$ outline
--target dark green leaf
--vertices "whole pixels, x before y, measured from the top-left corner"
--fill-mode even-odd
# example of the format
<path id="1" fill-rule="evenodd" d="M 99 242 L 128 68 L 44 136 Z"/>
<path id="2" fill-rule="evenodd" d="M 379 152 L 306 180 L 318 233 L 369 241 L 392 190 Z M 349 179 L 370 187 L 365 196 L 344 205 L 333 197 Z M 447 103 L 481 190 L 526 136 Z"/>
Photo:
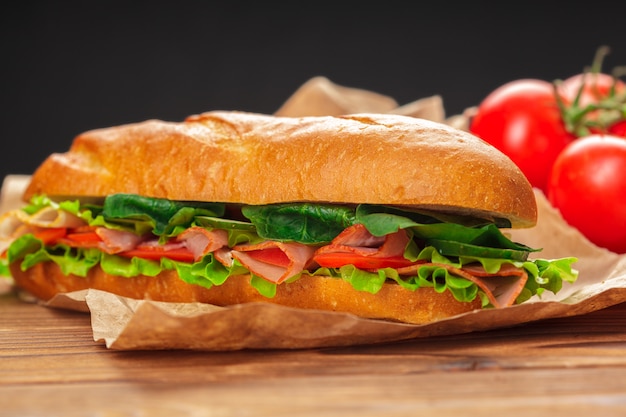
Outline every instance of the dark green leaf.
<path id="1" fill-rule="evenodd" d="M 347 227 L 353 224 L 355 220 L 354 209 L 345 206 L 299 203 L 295 204 L 285 204 L 250 206 L 242 207 L 242 213 L 256 226 L 259 236 L 268 239 L 299 242 L 307 244 L 317 244 L 329 242 Z"/>
<path id="2" fill-rule="evenodd" d="M 462 243 L 457 241 L 453 241 L 437 239 L 431 239 L 426 241 L 427 244 L 435 247 L 441 254 L 446 256 L 467 257 L 495 258 L 515 260 L 518 261 L 524 261 L 528 258 L 529 252 L 526 250 L 521 250 L 497 248 L 475 245 L 467 243 Z"/>
<path id="3" fill-rule="evenodd" d="M 163 199 L 146 197 L 133 194 L 114 194 L 106 197 L 102 214 L 106 222 L 116 222 L 129 224 L 133 222 L 143 222 L 148 224 L 153 228 L 153 233 L 159 236 L 169 233 L 178 226 L 189 226 L 196 215 L 217 216 L 222 216 L 225 210 L 225 205 L 217 203 L 191 202 L 182 202 Z"/>

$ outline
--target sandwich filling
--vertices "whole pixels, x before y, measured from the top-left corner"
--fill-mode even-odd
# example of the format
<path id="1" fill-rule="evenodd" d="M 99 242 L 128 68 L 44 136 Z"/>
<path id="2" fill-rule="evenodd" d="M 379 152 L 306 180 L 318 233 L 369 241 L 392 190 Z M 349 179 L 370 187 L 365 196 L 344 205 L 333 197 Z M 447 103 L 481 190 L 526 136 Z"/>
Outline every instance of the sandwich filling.
<path id="1" fill-rule="evenodd" d="M 86 276 L 90 269 L 98 265 L 108 274 L 132 278 L 139 275 L 156 276 L 164 270 L 175 270 L 184 282 L 209 288 L 223 284 L 230 276 L 249 274 L 251 285 L 265 297 L 274 297 L 277 285 L 287 285 L 305 274 L 347 280 L 356 290 L 377 293 L 385 283 L 394 283 L 412 291 L 429 286 L 439 292 L 450 291 L 459 302 L 470 302 L 480 297 L 483 307 L 503 307 L 526 301 L 547 291 L 558 293 L 564 281 L 572 283 L 577 279 L 577 271 L 571 268 L 576 258 L 546 259 L 530 259 L 530 254 L 541 251 L 510 240 L 501 230 L 510 226 L 505 223 L 474 219 L 460 223 L 448 216 L 406 208 L 376 205 L 340 205 L 299 202 L 258 206 L 169 200 L 129 194 L 114 194 L 97 203 L 71 200 L 57 202 L 45 196 L 36 196 L 23 208 L 5 214 L 0 220 L 0 273 L 10 275 L 9 265 L 17 261 L 24 272 L 39 262 L 55 262 L 66 275 Z"/>

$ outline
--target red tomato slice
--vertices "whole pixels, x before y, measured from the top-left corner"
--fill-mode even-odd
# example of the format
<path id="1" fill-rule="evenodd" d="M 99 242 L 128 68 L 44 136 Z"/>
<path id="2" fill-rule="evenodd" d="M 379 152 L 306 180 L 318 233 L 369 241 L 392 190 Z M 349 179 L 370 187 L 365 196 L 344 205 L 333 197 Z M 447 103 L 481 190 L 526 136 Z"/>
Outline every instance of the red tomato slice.
<path id="1" fill-rule="evenodd" d="M 277 266 L 284 267 L 288 267 L 291 262 L 287 256 L 281 249 L 277 248 L 269 248 L 261 250 L 249 251 L 247 253 L 253 258 L 258 261 Z"/>
<path id="2" fill-rule="evenodd" d="M 151 260 L 159 260 L 164 257 L 172 260 L 191 263 L 195 261 L 193 253 L 186 248 L 165 249 L 161 247 L 152 247 L 146 246 L 118 253 L 118 255 L 129 258 L 136 257 Z"/>
<path id="3" fill-rule="evenodd" d="M 66 239 L 68 239 L 78 243 L 97 243 L 103 240 L 97 235 L 95 231 L 75 231 L 66 235 Z"/>
<path id="4" fill-rule="evenodd" d="M 382 258 L 369 257 L 347 252 L 330 252 L 318 254 L 313 258 L 321 267 L 338 268 L 345 265 L 353 265 L 357 268 L 363 269 L 400 268 L 409 266 L 415 263 L 401 256 Z"/>
<path id="5" fill-rule="evenodd" d="M 84 248 L 97 247 L 103 240 L 95 233 L 96 227 L 85 226 L 74 229 L 70 231 L 64 236 L 59 239 L 59 243 L 63 243 L 68 245 L 72 247 L 80 248 Z"/>
<path id="6" fill-rule="evenodd" d="M 49 245 L 54 243 L 65 236 L 67 232 L 67 228 L 44 228 L 34 234 L 36 238 L 42 241 L 45 245 Z"/>

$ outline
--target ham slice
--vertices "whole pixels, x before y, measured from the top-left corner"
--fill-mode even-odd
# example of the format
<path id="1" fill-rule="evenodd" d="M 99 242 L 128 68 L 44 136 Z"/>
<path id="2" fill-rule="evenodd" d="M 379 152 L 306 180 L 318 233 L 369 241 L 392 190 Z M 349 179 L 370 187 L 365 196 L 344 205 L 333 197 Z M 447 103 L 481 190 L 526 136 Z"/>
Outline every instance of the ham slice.
<path id="1" fill-rule="evenodd" d="M 23 235 L 30 233 L 35 233 L 40 230 L 46 228 L 73 228 L 82 226 L 86 224 L 82 219 L 70 213 L 50 207 L 47 207 L 31 215 L 21 210 L 14 210 L 3 214 L 0 218 L 0 254 L 5 252 L 13 241 Z"/>
<path id="2" fill-rule="evenodd" d="M 27 224 L 44 228 L 76 228 L 84 225 L 87 223 L 78 217 L 68 212 L 51 207 L 46 207 L 31 215 L 21 210 L 18 210 L 11 212 L 24 223 Z"/>
<path id="3" fill-rule="evenodd" d="M 237 260 L 253 274 L 263 278 L 274 283 L 279 284 L 303 271 L 311 261 L 315 248 L 300 243 L 288 242 L 265 241 L 257 244 L 236 245 L 231 252 L 232 257 Z M 263 255 L 263 252 L 276 249 L 280 251 L 281 255 L 272 260 Z"/>
<path id="4" fill-rule="evenodd" d="M 201 227 L 195 226 L 186 230 L 177 236 L 177 241 L 184 242 L 185 246 L 193 253 L 194 259 L 199 260 L 208 253 L 211 253 L 228 245 L 228 233 L 226 230 L 216 229 L 208 230 Z"/>
<path id="5" fill-rule="evenodd" d="M 487 295 L 492 305 L 497 308 L 514 305 L 516 299 L 523 290 L 528 279 L 528 273 L 522 268 L 518 268 L 511 264 L 503 264 L 498 272 L 494 274 L 486 272 L 480 263 L 462 267 L 463 277 L 477 284 Z"/>
<path id="6" fill-rule="evenodd" d="M 227 267 L 231 267 L 233 264 L 234 259 L 232 255 L 232 251 L 227 247 L 222 247 L 221 249 L 217 249 L 217 250 L 213 252 L 213 255 L 217 261 Z"/>
<path id="7" fill-rule="evenodd" d="M 26 224 L 16 216 L 12 215 L 12 211 L 3 215 L 0 219 L 0 254 L 5 252 L 14 240 L 25 234 L 33 232 L 39 228 Z"/>
<path id="8" fill-rule="evenodd" d="M 420 267 L 436 265 L 447 270 L 453 275 L 465 278 L 474 283 L 486 294 L 492 305 L 496 308 L 513 305 L 516 299 L 522 291 L 528 279 L 528 273 L 522 268 L 518 268 L 510 264 L 503 264 L 499 272 L 495 274 L 489 273 L 478 263 L 460 268 L 456 268 L 450 265 L 418 262 L 416 264 L 408 267 L 397 268 L 398 274 L 403 275 L 414 274 Z M 347 228 L 328 245 L 318 249 L 315 254 L 334 252 L 346 252 L 376 258 L 386 258 L 402 256 L 410 238 L 404 230 L 382 237 L 373 236 L 363 225 L 357 224 Z"/>
<path id="9" fill-rule="evenodd" d="M 375 258 L 385 258 L 402 257 L 409 240 L 408 234 L 403 230 L 382 237 L 374 236 L 361 224 L 356 224 L 347 228 L 334 239 L 330 244 L 317 249 L 300 243 L 267 241 L 257 244 L 236 245 L 231 251 L 228 247 L 228 235 L 226 230 L 208 230 L 201 227 L 193 227 L 180 234 L 175 241 L 165 244 L 172 247 L 185 247 L 193 253 L 194 259 L 198 260 L 209 253 L 213 253 L 217 260 L 227 266 L 231 266 L 235 258 L 253 274 L 278 284 L 298 274 L 311 265 L 316 254 L 340 252 Z M 419 267 L 435 265 L 444 268 L 454 275 L 465 278 L 474 283 L 485 293 L 493 306 L 497 308 L 513 305 L 528 280 L 527 271 L 510 264 L 503 264 L 499 272 L 495 274 L 488 273 L 479 263 L 458 268 L 445 264 L 421 263 L 396 269 L 400 275 L 414 274 Z M 43 228 L 78 228 L 86 224 L 82 219 L 70 213 L 49 207 L 31 215 L 20 210 L 11 211 L 0 217 L 0 253 L 4 252 L 13 240 L 27 233 L 32 233 Z M 102 241 L 97 244 L 100 249 L 109 254 L 132 250 L 139 245 L 160 245 L 157 240 L 148 241 L 130 232 L 97 227 L 96 232 Z"/>
<path id="10" fill-rule="evenodd" d="M 396 232 L 385 236 L 379 237 L 373 235 L 361 224 L 355 224 L 347 228 L 341 233 L 329 244 L 318 249 L 315 254 L 320 254 L 332 252 L 344 252 L 376 258 L 386 258 L 403 256 L 406 247 L 409 242 L 409 237 L 405 230 L 400 230 Z"/>
<path id="11" fill-rule="evenodd" d="M 106 253 L 111 254 L 127 251 L 133 249 L 142 241 L 142 237 L 128 231 L 109 229 L 102 227 L 97 227 L 95 231 L 102 241 L 97 244 L 99 249 Z"/>
<path id="12" fill-rule="evenodd" d="M 452 274 L 466 279 L 476 284 L 487 296 L 491 303 L 495 308 L 499 308 L 513 305 L 516 299 L 522 291 L 528 279 L 528 273 L 522 268 L 518 268 L 511 264 L 503 264 L 498 273 L 489 273 L 479 264 L 468 265 L 461 268 L 457 268 L 450 265 L 437 263 L 423 263 L 408 267 L 400 268 L 397 270 L 400 275 L 405 275 L 414 274 L 421 267 L 434 265 L 446 269 Z"/>

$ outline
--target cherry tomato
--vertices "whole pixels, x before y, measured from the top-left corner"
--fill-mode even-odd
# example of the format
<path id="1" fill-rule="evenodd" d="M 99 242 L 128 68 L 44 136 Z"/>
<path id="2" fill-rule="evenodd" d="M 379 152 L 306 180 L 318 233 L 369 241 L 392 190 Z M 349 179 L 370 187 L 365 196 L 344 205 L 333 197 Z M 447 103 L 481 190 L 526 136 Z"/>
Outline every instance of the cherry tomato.
<path id="1" fill-rule="evenodd" d="M 558 84 L 559 97 L 572 104 L 564 109 L 563 117 L 567 119 L 574 133 L 580 137 L 592 134 L 616 134 L 620 136 L 626 136 L 622 133 L 624 129 L 623 124 L 624 120 L 623 109 L 626 98 L 626 83 L 608 74 L 597 72 L 590 72 L 575 75 Z"/>
<path id="2" fill-rule="evenodd" d="M 609 127 L 608 132 L 612 135 L 618 136 L 619 137 L 626 138 L 626 120 L 622 120 L 615 123 Z"/>
<path id="3" fill-rule="evenodd" d="M 489 94 L 480 104 L 470 124 L 470 131 L 494 146 L 508 156 L 521 170 L 526 176 L 531 184 L 545 192 L 550 171 L 554 161 L 563 148 L 576 137 L 567 131 L 562 120 L 553 83 L 536 79 L 521 79 L 504 84 Z"/>
<path id="4" fill-rule="evenodd" d="M 571 226 L 575 227 L 593 243 L 617 253 L 626 253 L 626 140 L 620 137 L 605 135 L 591 135 L 577 140 L 568 145 L 555 161 L 548 186 L 548 198 L 552 205 L 560 211 L 562 216 Z"/>
<path id="5" fill-rule="evenodd" d="M 577 74 L 568 78 L 561 83 L 559 87 L 559 94 L 565 99 L 570 102 L 574 101 L 580 92 L 578 106 L 584 107 L 590 104 L 596 104 L 609 97 L 621 94 L 626 90 L 626 85 L 622 81 L 604 73 L 590 73 Z"/>

